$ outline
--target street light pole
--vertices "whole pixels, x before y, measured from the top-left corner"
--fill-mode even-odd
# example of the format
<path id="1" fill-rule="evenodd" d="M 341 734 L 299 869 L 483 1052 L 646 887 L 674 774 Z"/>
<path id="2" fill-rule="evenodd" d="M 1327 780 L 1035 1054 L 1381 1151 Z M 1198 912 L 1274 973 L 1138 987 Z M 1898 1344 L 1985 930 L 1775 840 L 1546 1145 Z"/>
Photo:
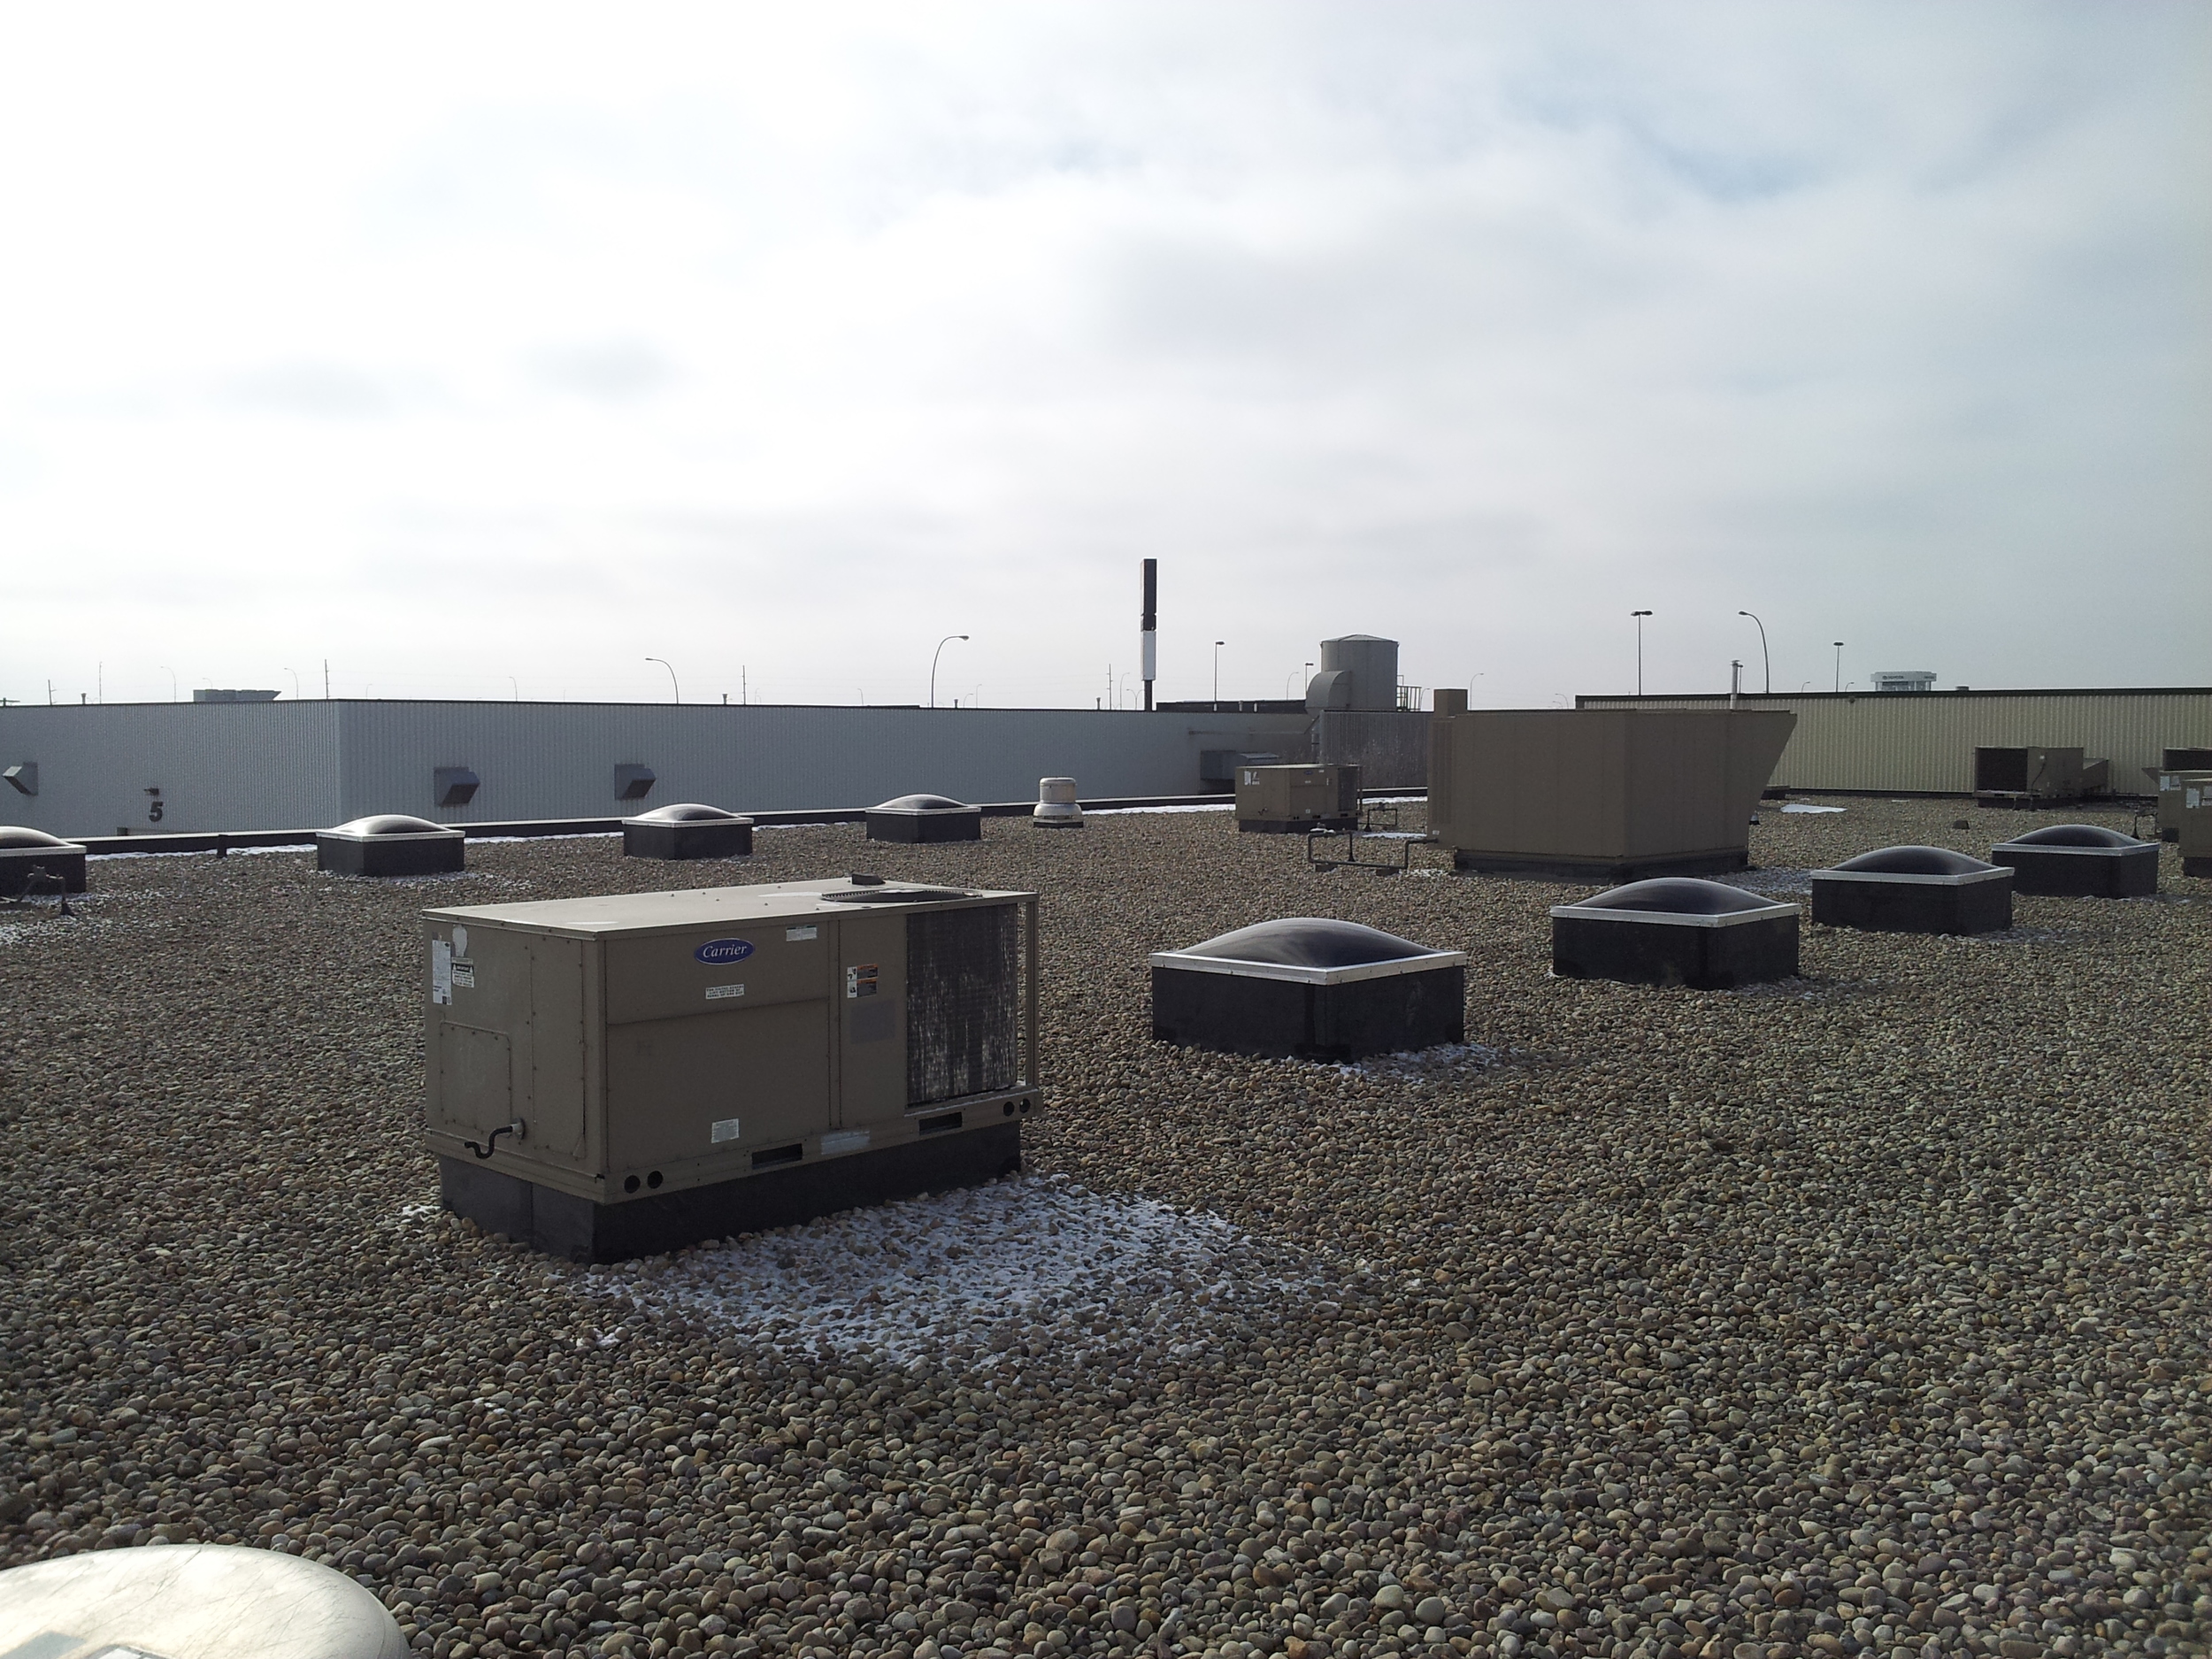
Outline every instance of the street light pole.
<path id="1" fill-rule="evenodd" d="M 1217 713 L 1219 699 L 1219 650 L 1226 641 L 1217 640 L 1213 642 L 1214 646 L 1213 684 L 1213 699 Z"/>
<path id="2" fill-rule="evenodd" d="M 1748 611 L 1740 611 L 1738 614 L 1754 620 L 1761 634 L 1765 686 L 1764 695 L 1771 695 L 1770 658 L 1767 652 L 1767 641 L 1763 621 Z"/>
<path id="3" fill-rule="evenodd" d="M 944 644 L 954 640 L 967 641 L 971 636 L 963 634 L 946 636 L 940 641 L 933 656 L 928 706 L 934 710 L 934 690 L 938 663 Z"/>
<path id="4" fill-rule="evenodd" d="M 1835 667 L 1835 689 L 1839 694 L 1842 688 L 1840 675 L 1840 653 L 1845 642 L 1839 641 L 1833 642 L 1836 650 Z"/>
<path id="5" fill-rule="evenodd" d="M 644 660 L 658 664 L 667 669 L 671 675 L 673 701 L 680 703 L 680 685 L 677 679 L 676 672 L 671 664 L 664 659 L 654 657 L 649 657 Z"/>
<path id="6" fill-rule="evenodd" d="M 1654 614 L 1650 610 L 1638 610 L 1631 612 L 1637 623 L 1637 694 L 1640 698 L 1643 694 L 1643 619 Z"/>

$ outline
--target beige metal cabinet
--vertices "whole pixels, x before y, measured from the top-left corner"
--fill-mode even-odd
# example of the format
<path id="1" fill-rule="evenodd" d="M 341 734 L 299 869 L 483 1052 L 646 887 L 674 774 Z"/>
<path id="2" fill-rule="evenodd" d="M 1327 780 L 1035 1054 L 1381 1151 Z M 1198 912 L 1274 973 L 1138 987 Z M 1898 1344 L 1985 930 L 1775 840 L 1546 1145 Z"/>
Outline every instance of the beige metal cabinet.
<path id="1" fill-rule="evenodd" d="M 1018 1121 L 1037 1104 L 1037 901 L 1033 894 L 913 887 L 834 879 L 426 911 L 426 1139 L 440 1160 L 448 1205 L 491 1226 L 590 1260 L 776 1224 L 917 1187 L 987 1178 L 1018 1158 Z"/>

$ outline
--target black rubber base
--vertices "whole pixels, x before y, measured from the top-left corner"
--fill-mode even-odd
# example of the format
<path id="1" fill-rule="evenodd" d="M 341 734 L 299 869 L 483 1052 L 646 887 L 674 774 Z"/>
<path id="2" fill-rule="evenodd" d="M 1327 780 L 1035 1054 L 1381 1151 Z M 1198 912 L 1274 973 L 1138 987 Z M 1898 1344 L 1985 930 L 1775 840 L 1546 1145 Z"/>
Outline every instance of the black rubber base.
<path id="1" fill-rule="evenodd" d="M 317 838 L 317 867 L 324 872 L 379 878 L 456 872 L 465 869 L 465 841 L 459 838 L 426 841 L 334 839 Z"/>
<path id="2" fill-rule="evenodd" d="M 624 856 L 665 861 L 714 859 L 749 856 L 753 850 L 753 826 L 750 823 L 705 822 L 688 824 L 626 825 L 623 827 Z"/>
<path id="3" fill-rule="evenodd" d="M 2154 894 L 2158 889 L 2159 844 L 2147 843 L 2139 847 L 2111 852 L 2033 847 L 1993 849 L 1991 862 L 2014 870 L 2014 890 L 2020 894 L 2052 896 L 2137 897 Z"/>
<path id="4" fill-rule="evenodd" d="M 1342 1061 L 1379 1054 L 1409 1051 L 1464 1041 L 1464 968 L 1456 965 L 1331 986 L 1154 966 L 1151 972 L 1154 1039 L 1181 1047 L 1261 1056 Z"/>
<path id="5" fill-rule="evenodd" d="M 2182 860 L 2182 872 L 2185 877 L 2194 878 L 2212 878 L 2212 857 L 2193 857 L 2185 856 Z"/>
<path id="6" fill-rule="evenodd" d="M 916 844 L 981 841 L 981 812 L 973 808 L 964 812 L 926 816 L 871 811 L 866 816 L 865 839 L 872 841 Z"/>
<path id="7" fill-rule="evenodd" d="M 977 1185 L 1018 1171 L 1021 1162 L 1020 1120 L 1017 1118 L 892 1147 L 806 1163 L 710 1185 L 605 1205 L 549 1188 L 462 1157 L 439 1156 L 442 1202 L 485 1230 L 572 1261 L 598 1264 L 668 1252 L 703 1241 L 794 1225 L 832 1213 L 884 1203 L 926 1192 Z"/>
<path id="8" fill-rule="evenodd" d="M 1462 872 L 1495 874 L 1584 882 L 1614 884 L 1664 876 L 1699 876 L 1720 874 L 1748 868 L 1748 854 L 1734 851 L 1626 860 L 1578 860 L 1537 856 L 1503 855 L 1455 849 L 1454 868 Z"/>
<path id="9" fill-rule="evenodd" d="M 33 872 L 37 869 L 63 882 L 62 890 L 72 894 L 86 892 L 86 853 L 81 851 L 60 852 L 43 850 L 33 850 L 0 856 L 0 897 L 14 898 L 24 894 L 32 882 Z"/>
<path id="10" fill-rule="evenodd" d="M 1793 914 L 1721 927 L 1698 927 L 1663 923 L 1553 917 L 1554 972 L 1560 977 L 1714 990 L 1792 977 L 1799 971 L 1799 918 Z"/>
<path id="11" fill-rule="evenodd" d="M 1970 934 L 2005 929 L 2012 925 L 2011 883 L 1995 878 L 1955 887 L 1923 883 L 1822 879 L 1816 872 L 1812 879 L 1811 919 L 1819 924 L 1874 931 L 1943 934 Z"/>
<path id="12" fill-rule="evenodd" d="M 1292 820 L 1239 819 L 1236 826 L 1240 833 L 1304 834 L 1317 829 L 1340 833 L 1357 829 L 1358 818 L 1354 816 L 1333 816 L 1325 818 Z"/>

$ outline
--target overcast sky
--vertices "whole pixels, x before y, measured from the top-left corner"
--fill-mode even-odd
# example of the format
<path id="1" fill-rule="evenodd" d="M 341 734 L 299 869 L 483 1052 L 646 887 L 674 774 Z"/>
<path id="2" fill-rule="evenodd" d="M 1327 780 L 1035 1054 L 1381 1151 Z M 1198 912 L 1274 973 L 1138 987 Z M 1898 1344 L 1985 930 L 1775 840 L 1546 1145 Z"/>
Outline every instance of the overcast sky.
<path id="1" fill-rule="evenodd" d="M 1985 687 L 2212 684 L 2212 7 L 2200 4 L 1814 5 L 1113 4 L 33 8 L 0 11 L 0 695 L 146 700 L 212 683 L 355 695 L 666 698 L 672 662 L 686 701 L 918 702 L 941 635 L 941 701 L 1089 706 L 1136 667 L 1140 559 L 1161 559 L 1163 696 L 1207 696 L 1218 639 L 1223 695 L 1284 696 L 1325 635 L 1362 630 L 1402 640 L 1405 678 L 1509 707 L 1633 688 L 1636 609 L 1647 609 L 1647 687 L 1718 691 L 1767 626 L 1776 689 L 1851 680 L 1897 667 Z"/>

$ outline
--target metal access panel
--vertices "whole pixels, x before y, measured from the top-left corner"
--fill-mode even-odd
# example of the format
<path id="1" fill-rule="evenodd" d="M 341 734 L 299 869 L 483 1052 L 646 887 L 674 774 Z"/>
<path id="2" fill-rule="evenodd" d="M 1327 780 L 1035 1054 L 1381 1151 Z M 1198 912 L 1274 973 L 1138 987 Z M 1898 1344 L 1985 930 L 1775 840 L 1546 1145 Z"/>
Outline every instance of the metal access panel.
<path id="1" fill-rule="evenodd" d="M 1239 830 L 1247 833 L 1303 833 L 1313 828 L 1348 829 L 1357 826 L 1361 809 L 1361 772 L 1358 765 L 1345 764 L 1239 766 L 1235 774 L 1235 815 Z"/>
<path id="2" fill-rule="evenodd" d="M 426 911 L 426 1141 L 442 1162 L 449 1206 L 565 1253 L 598 1260 L 787 1222 L 895 1193 L 902 1152 L 933 1142 L 922 1189 L 1002 1172 L 1023 1118 L 1039 1103 L 1037 900 L 1033 894 L 910 886 L 840 879 Z"/>
<path id="3" fill-rule="evenodd" d="M 1715 873 L 1746 867 L 1751 817 L 1794 727 L 1795 714 L 1779 710 L 1481 710 L 1430 717 L 1429 829 L 1461 869 L 1586 879 L 1627 880 L 1661 875 Z"/>

